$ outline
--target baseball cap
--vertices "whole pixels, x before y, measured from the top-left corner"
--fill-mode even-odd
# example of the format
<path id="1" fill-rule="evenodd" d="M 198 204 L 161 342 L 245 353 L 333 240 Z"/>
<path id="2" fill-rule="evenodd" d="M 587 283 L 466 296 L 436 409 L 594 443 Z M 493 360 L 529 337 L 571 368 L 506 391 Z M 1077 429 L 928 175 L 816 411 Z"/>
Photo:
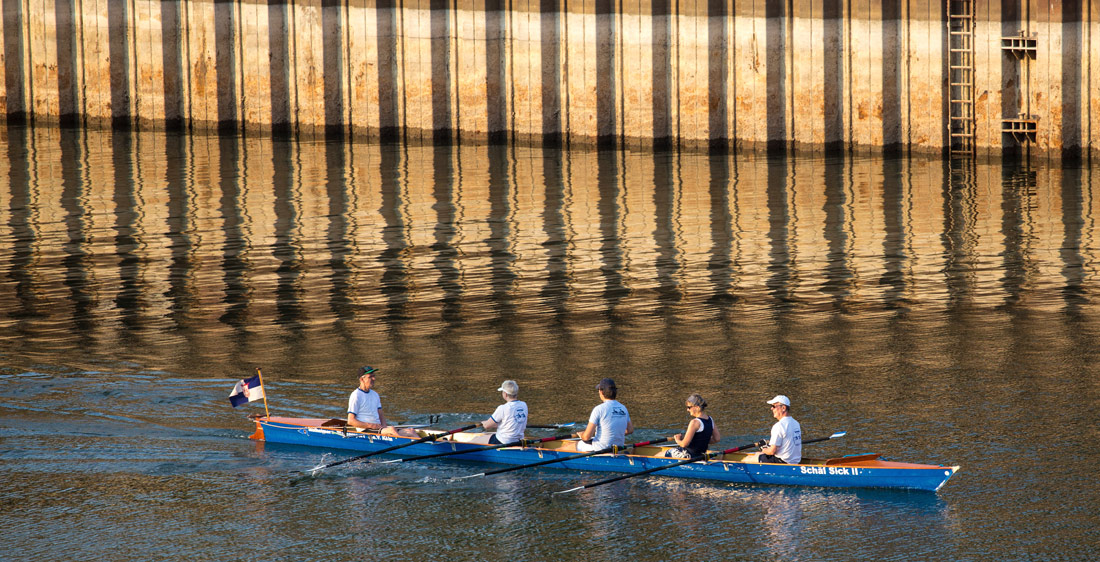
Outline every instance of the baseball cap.
<path id="1" fill-rule="evenodd" d="M 769 404 L 782 404 L 788 407 L 791 405 L 790 401 L 788 397 L 784 395 L 777 395 L 772 399 L 766 402 Z"/>

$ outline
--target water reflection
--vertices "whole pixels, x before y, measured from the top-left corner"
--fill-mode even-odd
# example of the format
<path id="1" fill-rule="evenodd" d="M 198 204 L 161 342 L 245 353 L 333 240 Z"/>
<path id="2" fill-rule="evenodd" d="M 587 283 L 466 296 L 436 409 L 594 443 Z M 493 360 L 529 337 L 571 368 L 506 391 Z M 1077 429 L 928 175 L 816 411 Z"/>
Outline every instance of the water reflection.
<path id="1" fill-rule="evenodd" d="M 1058 547 L 1095 559 L 1093 543 L 1080 539 L 1096 528 L 1095 453 L 1074 443 L 1097 419 L 1097 213 L 1093 169 L 1008 161 L 951 162 L 915 157 L 766 158 L 761 156 L 575 151 L 493 146 L 403 146 L 0 127 L 0 373 L 5 445 L 0 464 L 15 487 L 6 500 L 51 525 L 59 512 L 75 520 L 50 527 L 76 530 L 34 545 L 45 554 L 136 542 L 135 553 L 163 550 L 161 536 L 190 537 L 172 548 L 210 558 L 208 538 L 236 528 L 239 542 L 281 530 L 265 547 L 276 556 L 312 559 L 333 551 L 428 559 L 446 551 L 484 560 L 517 545 L 520 558 L 660 559 L 691 554 L 691 542 L 760 559 L 947 558 L 1036 558 Z M 231 381 L 262 366 L 276 415 L 340 416 L 357 364 L 383 366 L 379 387 L 389 418 L 417 423 L 435 413 L 449 428 L 493 410 L 502 378 L 518 378 L 536 423 L 582 422 L 594 404 L 592 386 L 601 376 L 614 376 L 643 440 L 683 429 L 683 395 L 704 394 L 730 446 L 760 438 L 771 424 L 762 399 L 781 391 L 798 399 L 798 417 L 808 435 L 847 430 L 846 442 L 815 445 L 822 456 L 871 450 L 903 460 L 960 464 L 965 468 L 939 495 L 758 488 L 644 479 L 556 502 L 546 496 L 592 476 L 549 471 L 475 484 L 430 485 L 471 468 L 457 463 L 342 473 L 299 487 L 284 486 L 284 472 L 317 464 L 319 453 L 301 448 L 255 448 L 242 440 L 251 428 L 224 401 Z M 60 473 L 79 490 L 56 498 L 41 492 Z M 36 542 L 36 528 L 15 525 L 7 543 Z M 512 530 L 492 537 L 463 517 Z M 591 538 L 661 537 L 626 546 Z M 1033 502 L 1038 486 L 1060 502 Z M 225 504 L 246 483 L 241 506 Z M 86 541 L 90 527 L 103 541 Z"/>
<path id="2" fill-rule="evenodd" d="M 11 128 L 6 131 L 1 241 L 6 289 L 0 295 L 0 310 L 12 326 L 31 331 L 54 327 L 85 341 L 113 341 L 124 334 L 168 333 L 213 323 L 232 333 L 269 322 L 293 340 L 321 327 L 346 332 L 350 321 L 379 323 L 380 334 L 430 333 L 471 323 L 504 327 L 519 322 L 566 326 L 595 319 L 608 325 L 700 313 L 722 319 L 726 313 L 874 310 L 904 312 L 1028 307 L 1081 313 L 1095 305 L 1088 288 L 1097 278 L 1092 170 L 1047 168 L 1007 162 L 968 163 L 907 158 L 778 158 L 564 151 L 505 147 L 352 145 L 241 138 Z"/>

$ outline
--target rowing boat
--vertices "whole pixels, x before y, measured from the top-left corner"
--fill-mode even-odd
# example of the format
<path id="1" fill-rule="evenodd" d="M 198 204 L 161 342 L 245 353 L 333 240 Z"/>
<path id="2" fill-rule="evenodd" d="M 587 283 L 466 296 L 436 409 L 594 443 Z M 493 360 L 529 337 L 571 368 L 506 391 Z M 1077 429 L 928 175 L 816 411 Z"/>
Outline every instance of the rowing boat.
<path id="1" fill-rule="evenodd" d="M 854 488 L 882 488 L 938 491 L 960 467 L 909 463 L 883 460 L 878 454 L 862 454 L 831 458 L 804 458 L 796 465 L 743 462 L 747 454 L 731 453 L 709 460 L 669 468 L 660 472 L 663 476 L 739 483 Z M 331 420 L 310 418 L 258 417 L 252 439 L 269 442 L 365 452 L 376 451 L 415 440 L 412 438 L 390 437 L 333 425 Z M 415 456 L 470 449 L 468 453 L 457 454 L 445 458 L 509 465 L 517 465 L 575 455 L 574 451 L 560 451 L 561 442 L 548 442 L 536 447 L 508 447 L 492 450 L 481 450 L 485 444 L 473 442 L 481 433 L 456 433 L 436 440 L 412 445 L 393 452 L 394 456 Z M 666 446 L 638 447 L 630 453 L 612 453 L 567 460 L 554 465 L 565 469 L 605 472 L 634 473 L 677 462 L 681 459 L 663 457 Z M 422 437 L 444 432 L 430 429 L 419 429 L 417 433 Z"/>

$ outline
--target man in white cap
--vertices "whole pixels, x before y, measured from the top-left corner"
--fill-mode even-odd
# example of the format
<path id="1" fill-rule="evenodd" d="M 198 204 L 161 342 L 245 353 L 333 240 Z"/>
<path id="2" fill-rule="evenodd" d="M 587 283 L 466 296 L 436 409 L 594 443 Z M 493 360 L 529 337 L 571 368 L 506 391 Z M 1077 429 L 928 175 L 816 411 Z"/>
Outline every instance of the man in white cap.
<path id="1" fill-rule="evenodd" d="M 526 403 L 517 399 L 519 390 L 517 382 L 511 380 L 505 380 L 497 390 L 502 393 L 505 403 L 499 406 L 489 418 L 480 423 L 487 432 L 496 429 L 496 433 L 489 435 L 487 443 L 492 444 L 508 444 L 523 440 L 528 418 L 528 408 Z"/>
<path id="2" fill-rule="evenodd" d="M 760 453 L 746 457 L 746 462 L 789 464 L 798 464 L 801 460 L 801 449 L 802 441 L 800 424 L 789 414 L 791 402 L 786 395 L 777 395 L 766 403 L 770 405 L 773 417 L 779 421 L 772 426 L 771 439 L 761 449 Z"/>

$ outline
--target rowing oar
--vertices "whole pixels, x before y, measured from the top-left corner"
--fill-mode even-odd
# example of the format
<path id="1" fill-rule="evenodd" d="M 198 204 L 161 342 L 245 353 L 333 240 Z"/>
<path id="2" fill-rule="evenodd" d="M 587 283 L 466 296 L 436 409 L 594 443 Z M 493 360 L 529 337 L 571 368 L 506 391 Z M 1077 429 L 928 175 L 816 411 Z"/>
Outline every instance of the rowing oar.
<path id="1" fill-rule="evenodd" d="M 614 446 L 595 451 L 546 460 L 528 464 L 504 468 L 481 473 L 459 477 L 459 479 L 471 478 L 496 474 L 517 470 L 545 465 L 554 463 L 563 462 L 579 458 L 608 453 L 613 451 L 629 449 L 668 441 L 669 437 L 665 437 L 649 441 L 638 442 L 620 447 Z"/>
<path id="2" fill-rule="evenodd" d="M 510 447 L 522 446 L 566 439 L 570 438 L 573 434 L 564 434 L 555 436 L 537 439 L 522 439 L 515 442 L 495 445 L 473 449 L 449 451 L 433 454 L 387 460 L 378 464 L 383 464 L 407 462 L 468 453 L 473 453 Z"/>
<path id="3" fill-rule="evenodd" d="M 576 425 L 576 421 L 572 423 L 564 424 L 551 424 L 547 425 L 529 424 L 526 425 L 527 428 L 548 429 L 557 429 L 573 427 Z"/>
<path id="4" fill-rule="evenodd" d="M 406 443 L 396 445 L 376 451 L 369 452 L 365 454 L 350 458 L 334 462 L 309 470 L 310 475 L 322 470 L 346 463 L 399 449 L 410 446 L 422 443 L 436 440 L 443 437 L 478 427 L 481 424 L 473 424 L 445 432 L 431 435 Z M 306 471 L 295 471 L 291 473 L 300 473 Z"/>
<path id="5" fill-rule="evenodd" d="M 746 449 L 765 446 L 766 442 L 764 439 L 756 442 L 741 446 L 717 452 L 709 452 L 678 462 L 653 468 L 638 472 L 623 475 L 587 484 L 573 488 L 556 492 L 553 494 L 564 494 L 618 481 L 624 479 L 648 474 L 673 467 L 709 459 L 716 456 L 732 453 Z M 803 441 L 803 445 L 827 440 L 844 436 L 847 432 L 838 432 L 826 437 Z"/>

